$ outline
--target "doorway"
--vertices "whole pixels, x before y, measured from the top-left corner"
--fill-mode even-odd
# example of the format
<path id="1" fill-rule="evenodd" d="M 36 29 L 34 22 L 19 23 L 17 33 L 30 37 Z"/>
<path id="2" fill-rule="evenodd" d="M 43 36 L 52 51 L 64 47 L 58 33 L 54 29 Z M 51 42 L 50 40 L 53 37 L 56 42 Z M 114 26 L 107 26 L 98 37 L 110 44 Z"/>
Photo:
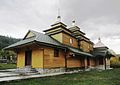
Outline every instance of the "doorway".
<path id="1" fill-rule="evenodd" d="M 30 66 L 31 64 L 32 51 L 33 50 L 28 50 L 26 51 L 25 52 L 25 66 Z"/>

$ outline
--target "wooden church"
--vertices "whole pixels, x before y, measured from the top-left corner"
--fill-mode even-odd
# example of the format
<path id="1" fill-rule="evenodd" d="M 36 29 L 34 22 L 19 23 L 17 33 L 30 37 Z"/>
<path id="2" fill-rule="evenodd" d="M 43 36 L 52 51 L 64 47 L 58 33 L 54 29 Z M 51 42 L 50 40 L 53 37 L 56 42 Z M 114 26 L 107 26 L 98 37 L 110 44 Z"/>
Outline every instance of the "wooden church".
<path id="1" fill-rule="evenodd" d="M 4 49 L 8 50 L 12 50 L 16 52 L 17 54 L 17 67 L 18 69 L 22 69 L 29 68 L 29 70 L 34 69 L 38 72 L 41 73 L 58 72 L 63 71 L 67 71 L 71 69 L 86 69 L 90 68 L 105 69 L 109 69 L 110 67 L 110 58 L 112 55 L 108 50 L 109 48 L 104 45 L 99 38 L 98 43 L 94 45 L 94 43 L 84 35 L 86 34 L 79 29 L 81 28 L 75 25 L 75 21 L 71 22 L 74 24 L 69 28 L 67 28 L 67 25 L 60 21 L 60 16 L 57 17 L 58 21 L 53 24 L 52 24 L 50 29 L 48 29 L 44 30 L 45 34 L 30 30 L 28 32 L 22 40 L 9 46 Z"/>

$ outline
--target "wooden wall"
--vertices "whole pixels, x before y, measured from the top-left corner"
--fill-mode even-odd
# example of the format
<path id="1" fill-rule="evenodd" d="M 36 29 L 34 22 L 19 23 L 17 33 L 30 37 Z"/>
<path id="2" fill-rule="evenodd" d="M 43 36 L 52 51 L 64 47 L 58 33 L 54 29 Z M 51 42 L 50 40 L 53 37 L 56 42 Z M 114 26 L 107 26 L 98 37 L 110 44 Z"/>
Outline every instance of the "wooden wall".
<path id="1" fill-rule="evenodd" d="M 81 41 L 80 43 L 80 47 L 83 51 L 88 52 L 90 51 L 90 47 L 89 43 L 85 41 Z"/>
<path id="2" fill-rule="evenodd" d="M 32 68 L 54 68 L 63 67 L 64 69 L 65 65 L 65 60 L 64 56 L 65 58 L 64 50 L 59 50 L 59 57 L 54 57 L 54 48 L 44 46 L 40 46 L 32 45 L 30 47 L 29 45 L 29 49 L 32 49 L 32 62 L 31 64 Z M 85 59 L 80 57 L 79 55 L 79 58 L 74 58 L 69 55 L 70 52 L 68 52 L 67 55 L 67 67 L 69 68 L 80 67 L 84 67 L 85 65 Z M 19 51 L 17 59 L 17 67 L 24 67 L 25 65 L 25 49 L 28 48 L 28 47 L 20 48 L 23 49 Z M 93 59 L 92 61 L 91 59 L 91 64 L 89 65 L 94 65 Z"/>
<path id="3" fill-rule="evenodd" d="M 25 66 L 25 52 L 21 50 L 18 54 L 17 57 L 17 67 L 21 68 Z"/>
<path id="4" fill-rule="evenodd" d="M 70 68 L 77 67 L 81 67 L 81 64 L 80 59 L 73 58 L 69 57 L 68 59 L 67 57 L 67 67 Z"/>
<path id="5" fill-rule="evenodd" d="M 89 50 L 92 51 L 93 51 L 93 44 L 89 44 Z"/>
<path id="6" fill-rule="evenodd" d="M 32 68 L 43 68 L 43 50 L 37 46 L 35 45 L 29 45 L 31 46 L 21 47 L 17 55 L 17 67 L 20 67 L 21 68 L 25 66 L 25 51 L 28 49 L 32 50 L 32 55 L 31 64 Z"/>
<path id="7" fill-rule="evenodd" d="M 90 58 L 90 66 L 95 66 L 95 59 L 94 58 Z"/>
<path id="8" fill-rule="evenodd" d="M 85 58 L 80 58 L 81 67 L 84 67 L 85 65 Z"/>
<path id="9" fill-rule="evenodd" d="M 50 48 L 46 47 L 45 49 L 44 47 L 44 68 L 54 68 L 61 67 L 65 67 L 65 60 L 64 55 L 64 51 L 60 50 L 59 51 L 59 57 L 54 57 L 54 48 Z"/>
<path id="10" fill-rule="evenodd" d="M 76 38 L 70 36 L 70 35 L 63 33 L 57 33 L 59 34 L 52 35 L 50 36 L 62 43 L 70 46 L 78 48 L 78 43 Z M 72 39 L 72 43 L 70 43 L 70 39 Z"/>
<path id="11" fill-rule="evenodd" d="M 44 47 L 44 66 L 42 67 L 47 68 L 52 68 L 63 67 L 64 69 L 65 65 L 65 60 L 64 55 L 64 51 L 60 50 L 59 53 L 60 51 L 59 56 L 60 57 L 54 57 L 54 50 L 55 49 L 46 47 L 45 49 Z M 67 54 L 67 67 L 70 68 L 80 67 L 84 67 L 84 64 L 85 62 L 83 58 L 82 59 L 74 58 L 70 56 L 69 55 L 69 51 Z"/>
<path id="12" fill-rule="evenodd" d="M 80 47 L 83 51 L 88 52 L 93 51 L 93 45 L 90 43 L 86 41 L 82 40 L 81 42 L 80 40 Z"/>
<path id="13" fill-rule="evenodd" d="M 43 49 L 33 49 L 32 52 L 32 68 L 43 68 Z"/>
<path id="14" fill-rule="evenodd" d="M 78 48 L 78 43 L 76 38 L 72 37 L 67 34 L 63 33 L 63 43 L 67 45 L 71 45 L 70 46 Z M 70 40 L 71 38 L 73 42 L 71 43 L 70 44 Z"/>
<path id="15" fill-rule="evenodd" d="M 70 68 L 80 67 L 84 67 L 85 65 L 85 59 L 79 55 L 79 56 L 74 57 L 70 56 L 70 52 L 71 54 L 70 50 L 67 54 L 67 67 Z"/>

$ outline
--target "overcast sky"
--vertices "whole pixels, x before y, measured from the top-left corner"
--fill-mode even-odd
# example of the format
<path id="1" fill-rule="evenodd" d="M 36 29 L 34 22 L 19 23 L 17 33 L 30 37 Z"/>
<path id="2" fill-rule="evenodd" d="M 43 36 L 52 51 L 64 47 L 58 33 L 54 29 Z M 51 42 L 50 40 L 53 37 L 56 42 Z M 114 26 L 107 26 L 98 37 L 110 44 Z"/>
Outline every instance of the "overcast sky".
<path id="1" fill-rule="evenodd" d="M 95 44 L 97 41 L 99 36 L 100 37 L 101 37 L 102 42 L 107 46 L 112 49 L 117 53 L 120 53 L 120 0 L 58 0 L 60 1 L 56 0 L 0 0 L 0 35 L 6 35 L 17 38 L 23 38 L 24 36 L 27 32 L 30 29 L 41 32 L 44 30 L 49 28 L 51 24 L 55 23 L 57 15 L 58 15 L 58 8 L 60 8 L 60 14 L 64 23 L 70 27 L 71 25 L 72 20 L 76 20 L 76 25 L 78 25 L 81 29 L 81 30 L 85 32 L 87 37 L 89 37 Z"/>

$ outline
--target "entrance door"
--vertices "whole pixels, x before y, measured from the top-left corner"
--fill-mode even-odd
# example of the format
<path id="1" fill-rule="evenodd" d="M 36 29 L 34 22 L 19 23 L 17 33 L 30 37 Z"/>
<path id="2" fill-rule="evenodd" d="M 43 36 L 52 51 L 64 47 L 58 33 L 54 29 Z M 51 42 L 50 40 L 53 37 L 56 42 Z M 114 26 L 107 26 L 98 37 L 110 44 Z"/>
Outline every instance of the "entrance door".
<path id="1" fill-rule="evenodd" d="M 31 65 L 31 63 L 32 51 L 30 50 L 26 51 L 25 52 L 25 66 L 27 66 Z"/>

